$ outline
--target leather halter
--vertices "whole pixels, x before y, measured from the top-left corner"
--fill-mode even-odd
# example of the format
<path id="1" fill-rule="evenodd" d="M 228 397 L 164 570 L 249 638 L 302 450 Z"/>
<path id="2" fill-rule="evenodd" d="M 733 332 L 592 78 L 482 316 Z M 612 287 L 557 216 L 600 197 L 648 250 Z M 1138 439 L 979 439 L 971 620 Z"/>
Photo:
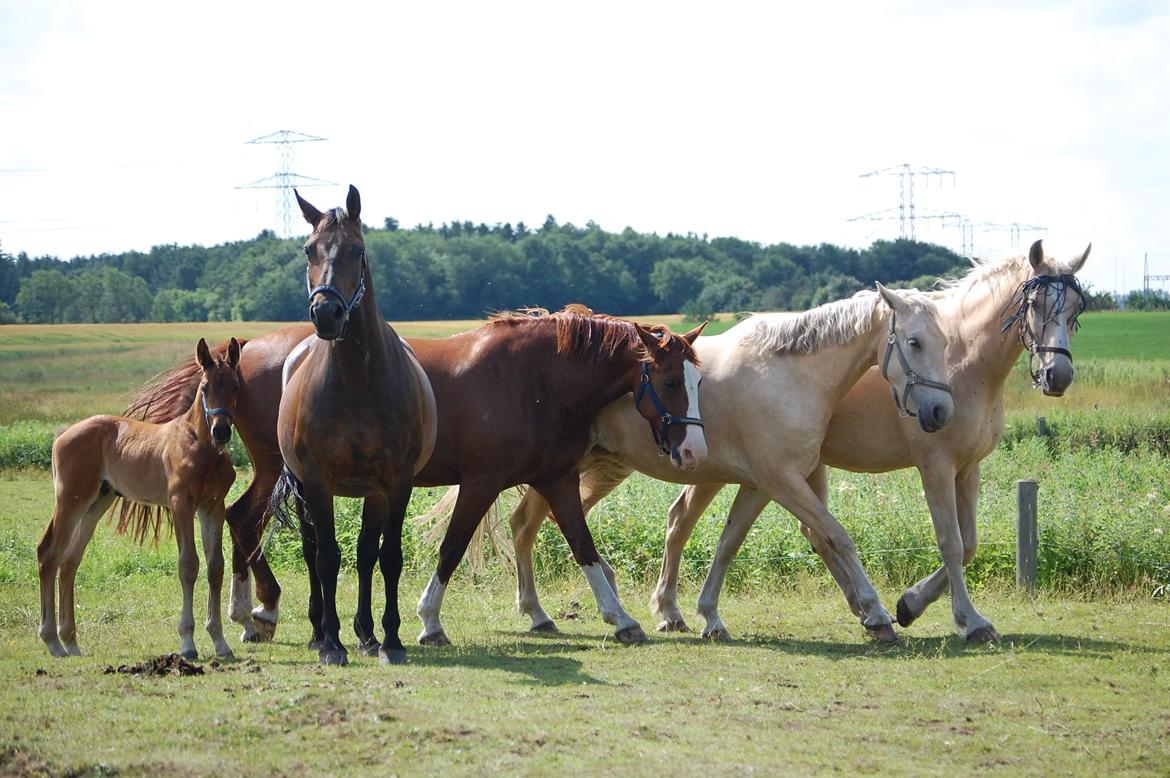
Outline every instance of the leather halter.
<path id="1" fill-rule="evenodd" d="M 704 426 L 700 418 L 673 415 L 665 409 L 650 381 L 649 374 L 649 362 L 642 363 L 640 384 L 634 399 L 635 409 L 639 408 L 643 397 L 648 395 L 661 424 L 661 432 L 655 425 L 653 421 L 647 420 L 660 455 L 665 457 L 671 453 L 667 435 L 672 425 L 694 425 L 700 428 Z"/>
<path id="2" fill-rule="evenodd" d="M 896 334 L 896 311 L 892 312 L 890 328 L 887 339 L 887 344 L 882 361 L 881 368 L 882 377 L 889 383 L 888 366 L 892 352 L 896 355 L 906 380 L 901 399 L 896 389 L 891 383 L 891 389 L 896 406 L 903 417 L 913 416 L 907 408 L 910 390 L 916 385 L 921 385 L 943 391 L 952 395 L 952 390 L 949 384 L 921 377 L 911 368 Z"/>
<path id="3" fill-rule="evenodd" d="M 1080 310 L 1073 314 L 1069 321 L 1069 325 L 1074 333 L 1079 325 L 1078 317 L 1085 307 L 1083 291 L 1078 280 L 1071 274 L 1033 276 L 1022 283 L 1005 308 L 1010 309 L 1014 304 L 1017 308 L 1005 321 L 1001 331 L 1006 332 L 1013 326 L 1018 326 L 1021 343 L 1029 355 L 1028 368 L 1034 387 L 1041 386 L 1040 368 L 1036 363 L 1040 354 L 1051 353 L 1064 355 L 1072 362 L 1072 354 L 1067 348 L 1039 345 L 1046 329 L 1064 309 L 1067 301 L 1067 290 L 1071 289 L 1077 293 L 1081 300 Z M 1051 291 L 1054 298 L 1051 313 L 1041 323 L 1039 338 L 1031 326 L 1031 316 L 1041 288 Z"/>
<path id="4" fill-rule="evenodd" d="M 308 294 L 309 303 L 318 293 L 335 298 L 344 310 L 344 316 L 340 332 L 337 339 L 343 339 L 347 331 L 350 316 L 362 300 L 366 291 L 367 255 L 363 248 L 361 260 L 360 280 L 354 294 L 347 300 L 343 293 L 333 285 L 323 284 L 310 288 Z M 306 268 L 306 280 L 308 286 L 308 268 Z"/>

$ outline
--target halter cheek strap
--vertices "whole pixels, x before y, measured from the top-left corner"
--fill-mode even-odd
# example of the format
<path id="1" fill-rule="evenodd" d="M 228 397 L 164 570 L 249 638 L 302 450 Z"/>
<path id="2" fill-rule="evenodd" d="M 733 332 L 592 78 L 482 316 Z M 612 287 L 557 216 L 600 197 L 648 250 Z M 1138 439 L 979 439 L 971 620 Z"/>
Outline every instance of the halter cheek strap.
<path id="1" fill-rule="evenodd" d="M 649 363 L 642 363 L 640 384 L 634 399 L 635 408 L 639 408 L 644 396 L 648 396 L 659 418 L 661 425 L 660 431 L 653 422 L 648 420 L 649 425 L 660 456 L 670 455 L 670 447 L 667 436 L 672 425 L 694 425 L 700 428 L 704 426 L 701 419 L 687 416 L 676 416 L 667 411 L 658 397 L 649 377 Z"/>
<path id="2" fill-rule="evenodd" d="M 896 334 L 896 311 L 892 314 L 889 334 L 881 366 L 882 378 L 889 382 L 888 369 L 891 354 L 896 354 L 906 380 L 902 396 L 898 395 L 897 389 L 891 384 L 891 389 L 896 406 L 903 417 L 909 417 L 913 415 L 908 409 L 908 405 L 910 390 L 916 385 L 921 385 L 943 391 L 952 395 L 952 390 L 949 384 L 921 377 L 911 368 Z"/>
<path id="3" fill-rule="evenodd" d="M 1042 384 L 1039 365 L 1035 364 L 1040 354 L 1048 353 L 1062 355 L 1072 361 L 1072 354 L 1067 348 L 1039 345 L 1045 329 L 1065 308 L 1068 288 L 1074 290 L 1081 299 L 1081 310 L 1084 310 L 1084 295 L 1078 280 L 1071 274 L 1034 276 L 1023 283 L 1009 302 L 1006 308 L 1017 307 L 1006 319 L 1001 331 L 1006 332 L 1013 326 L 1018 326 L 1021 344 L 1028 353 L 1028 369 L 1035 388 Z M 1054 297 L 1051 315 L 1041 323 L 1040 338 L 1031 327 L 1031 314 L 1041 288 L 1052 293 Z M 1072 317 L 1071 329 L 1075 332 L 1077 325 L 1076 316 L 1081 312 L 1077 311 Z"/>
<path id="4" fill-rule="evenodd" d="M 228 408 L 210 408 L 206 399 L 206 395 L 200 394 L 201 403 L 204 414 L 205 422 L 209 431 L 211 430 L 213 417 L 218 416 L 224 416 L 229 422 L 234 424 L 235 420 L 234 414 Z"/>

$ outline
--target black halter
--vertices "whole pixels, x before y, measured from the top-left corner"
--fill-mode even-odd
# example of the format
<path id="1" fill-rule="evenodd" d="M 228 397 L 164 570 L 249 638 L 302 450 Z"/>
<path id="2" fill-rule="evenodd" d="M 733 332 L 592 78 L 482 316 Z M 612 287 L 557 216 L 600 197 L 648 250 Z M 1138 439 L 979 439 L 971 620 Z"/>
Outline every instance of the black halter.
<path id="1" fill-rule="evenodd" d="M 361 267 L 359 283 L 353 295 L 349 300 L 334 286 L 327 284 L 323 284 L 310 288 L 308 294 L 308 299 L 311 303 L 313 297 L 318 294 L 322 294 L 334 297 L 340 304 L 344 311 L 344 318 L 342 323 L 341 332 L 337 339 L 344 338 L 348 328 L 350 316 L 360 303 L 364 296 L 366 289 L 367 256 L 363 249 L 361 260 Z M 306 267 L 306 282 L 308 287 L 308 267 Z"/>
<path id="2" fill-rule="evenodd" d="M 1083 291 L 1076 277 L 1071 274 L 1033 276 L 1021 284 L 1004 309 L 1016 308 L 1005 320 L 1001 331 L 1006 332 L 1014 326 L 1018 327 L 1021 343 L 1029 355 L 1028 369 L 1035 387 L 1041 386 L 1040 369 L 1036 362 L 1041 354 L 1052 353 L 1064 355 L 1072 362 L 1072 354 L 1068 349 L 1041 345 L 1044 332 L 1047 328 L 1066 307 L 1068 289 L 1075 291 L 1080 299 L 1080 308 L 1069 318 L 1069 325 L 1074 333 L 1079 326 L 1078 316 L 1085 308 Z M 1048 316 L 1042 322 L 1039 335 L 1032 329 L 1031 315 L 1042 288 L 1053 295 L 1053 304 Z"/>
<path id="3" fill-rule="evenodd" d="M 913 416 L 908 409 L 909 394 L 912 387 L 919 384 L 928 387 L 937 389 L 952 395 L 952 390 L 949 384 L 924 378 L 917 375 L 910 366 L 896 335 L 896 311 L 892 312 L 890 328 L 887 339 L 887 344 L 882 361 L 881 368 L 882 377 L 888 382 L 888 366 L 892 352 L 896 355 L 906 380 L 902 397 L 900 399 L 896 389 L 891 384 L 891 389 L 896 406 L 903 417 Z"/>
<path id="4" fill-rule="evenodd" d="M 654 422 L 647 420 L 660 455 L 665 456 L 670 454 L 670 446 L 666 436 L 672 425 L 694 425 L 703 428 L 703 422 L 698 418 L 686 416 L 676 416 L 668 412 L 661 402 L 649 379 L 649 363 L 643 361 L 642 365 L 640 385 L 634 397 L 635 408 L 639 408 L 643 397 L 648 395 L 661 423 L 661 432 L 656 428 Z"/>

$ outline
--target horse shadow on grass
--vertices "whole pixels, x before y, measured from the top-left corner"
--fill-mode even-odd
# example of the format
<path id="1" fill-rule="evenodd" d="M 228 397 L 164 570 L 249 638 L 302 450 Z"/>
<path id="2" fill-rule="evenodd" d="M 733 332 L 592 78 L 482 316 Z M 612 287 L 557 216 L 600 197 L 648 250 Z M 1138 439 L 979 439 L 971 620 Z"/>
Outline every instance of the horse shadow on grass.
<path id="1" fill-rule="evenodd" d="M 1005 634 L 997 645 L 971 643 L 959 634 L 919 637 L 903 634 L 901 642 L 893 644 L 881 644 L 874 642 L 845 642 L 829 640 L 818 641 L 794 637 L 752 634 L 717 644 L 747 648 L 757 647 L 793 655 L 812 656 L 835 660 L 863 657 L 874 659 L 903 660 L 909 658 L 963 659 L 969 657 L 984 656 L 989 652 L 1010 652 L 1073 656 L 1092 658 L 1111 658 L 1118 653 L 1126 653 L 1162 656 L 1170 655 L 1170 649 L 1149 644 L 1097 639 L 1077 635 L 1025 633 Z M 701 646 L 713 642 L 700 637 L 684 637 L 679 640 Z"/>

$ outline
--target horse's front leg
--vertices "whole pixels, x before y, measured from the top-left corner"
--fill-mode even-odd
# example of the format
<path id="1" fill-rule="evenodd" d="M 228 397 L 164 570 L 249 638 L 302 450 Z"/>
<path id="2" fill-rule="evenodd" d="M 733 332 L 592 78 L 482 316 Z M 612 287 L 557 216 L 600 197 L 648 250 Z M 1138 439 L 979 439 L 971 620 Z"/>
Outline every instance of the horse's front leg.
<path id="1" fill-rule="evenodd" d="M 769 501 L 767 497 L 754 487 L 744 484 L 737 491 L 724 528 L 721 534 L 713 560 L 698 599 L 698 613 L 706 620 L 702 637 L 719 640 L 728 640 L 731 636 L 718 612 L 718 601 L 727 572 L 752 525 Z"/>
<path id="2" fill-rule="evenodd" d="M 518 611 L 530 617 L 532 631 L 554 633 L 558 631 L 556 625 L 541 606 L 534 577 L 533 550 L 540 529 L 550 509 L 546 500 L 535 489 L 529 489 L 510 516 L 510 523 L 516 558 L 517 586 L 516 602 Z"/>
<path id="3" fill-rule="evenodd" d="M 311 650 L 320 650 L 325 646 L 321 623 L 323 608 L 323 599 L 321 583 L 316 570 L 317 546 L 315 530 L 305 513 L 302 505 L 298 509 L 298 522 L 302 543 L 302 555 L 307 567 L 310 590 L 307 615 L 312 631 L 307 647 Z"/>
<path id="4" fill-rule="evenodd" d="M 647 643 L 647 638 L 639 623 L 626 613 L 607 574 L 607 567 L 598 553 L 586 522 L 580 495 L 578 474 L 575 468 L 532 482 L 532 486 L 544 496 L 552 510 L 554 520 L 569 544 L 575 560 L 580 565 L 593 592 L 603 621 L 616 627 L 615 635 L 621 643 Z"/>
<path id="5" fill-rule="evenodd" d="M 178 571 L 182 592 L 182 606 L 178 629 L 180 640 L 179 654 L 189 660 L 197 659 L 198 655 L 194 640 L 193 591 L 195 582 L 198 575 L 199 563 L 194 538 L 194 507 L 191 500 L 185 497 L 172 500 L 171 505 L 174 531 L 178 550 Z"/>
<path id="6" fill-rule="evenodd" d="M 853 614 L 860 617 L 861 608 L 844 562 L 832 553 L 827 543 L 808 526 L 800 522 L 800 530 L 809 542 L 814 551 L 822 560 L 845 597 Z M 819 464 L 806 480 L 823 505 L 828 505 L 828 482 L 827 469 L 824 464 Z"/>
<path id="7" fill-rule="evenodd" d="M 707 508 L 722 488 L 723 484 L 686 485 L 669 509 L 663 559 L 657 584 L 649 602 L 650 611 L 659 618 L 658 631 L 688 632 L 689 628 L 678 606 L 677 591 L 679 570 L 683 549 L 703 511 Z"/>
<path id="8" fill-rule="evenodd" d="M 398 598 L 399 585 L 403 564 L 401 541 L 403 525 L 412 490 L 412 476 L 408 469 L 402 472 L 399 482 L 391 487 L 389 498 L 385 502 L 386 509 L 383 515 L 382 542 L 378 557 L 384 582 L 386 603 L 382 623 L 385 639 L 379 650 L 380 661 L 384 664 L 400 664 L 406 662 L 406 652 L 399 635 L 401 623 Z"/>
<path id="9" fill-rule="evenodd" d="M 348 653 L 339 636 L 340 626 L 336 603 L 336 591 L 341 558 L 340 550 L 335 533 L 335 520 L 332 495 L 319 486 L 310 482 L 303 482 L 307 517 L 311 521 L 316 550 L 313 568 L 316 573 L 320 589 L 320 618 L 321 644 L 319 650 L 319 662 L 326 665 L 344 665 L 348 663 Z"/>
<path id="10" fill-rule="evenodd" d="M 280 587 L 261 549 L 261 534 L 267 504 L 275 483 L 275 477 L 271 475 L 272 464 L 257 463 L 252 482 L 241 496 L 228 508 L 226 519 L 231 532 L 232 544 L 232 574 L 229 617 L 244 627 L 242 642 L 263 642 L 273 639 L 279 617 Z M 261 604 L 253 609 L 252 592 L 253 572 L 256 592 Z M 282 466 L 279 461 L 274 468 L 278 475 Z M 251 565 L 247 560 L 254 556 Z"/>
<path id="11" fill-rule="evenodd" d="M 386 497 L 379 495 L 365 498 L 357 546 L 358 600 L 353 625 L 354 631 L 358 641 L 358 652 L 365 656 L 377 656 L 381 646 L 374 632 L 374 625 L 372 615 L 372 574 L 379 555 L 379 543 L 382 535 L 384 519 L 388 509 Z"/>
<path id="12" fill-rule="evenodd" d="M 200 523 L 202 544 L 207 568 L 208 592 L 206 629 L 213 642 L 216 654 L 220 658 L 230 658 L 235 655 L 224 637 L 222 619 L 222 591 L 224 564 L 222 541 L 225 512 L 222 500 L 216 506 L 198 512 Z"/>

